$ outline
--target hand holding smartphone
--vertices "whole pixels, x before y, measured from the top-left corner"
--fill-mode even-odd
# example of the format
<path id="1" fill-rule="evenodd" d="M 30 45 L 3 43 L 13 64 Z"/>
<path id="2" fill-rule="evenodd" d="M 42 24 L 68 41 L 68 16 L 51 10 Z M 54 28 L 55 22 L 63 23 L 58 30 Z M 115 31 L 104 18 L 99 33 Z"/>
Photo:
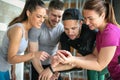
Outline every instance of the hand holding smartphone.
<path id="1" fill-rule="evenodd" d="M 67 53 L 63 52 L 60 52 L 66 57 L 69 55 Z"/>

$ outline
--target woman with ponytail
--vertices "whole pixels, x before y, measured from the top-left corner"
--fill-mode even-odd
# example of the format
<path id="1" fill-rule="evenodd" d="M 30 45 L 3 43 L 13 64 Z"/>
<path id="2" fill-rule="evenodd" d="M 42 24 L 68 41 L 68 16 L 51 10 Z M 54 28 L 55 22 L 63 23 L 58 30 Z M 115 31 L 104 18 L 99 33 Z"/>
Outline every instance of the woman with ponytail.
<path id="1" fill-rule="evenodd" d="M 45 4 L 40 0 L 26 0 L 26 3 L 24 8 L 20 16 L 16 17 L 13 21 L 10 22 L 8 29 L 4 36 L 2 43 L 2 46 L 0 48 L 0 79 L 3 80 L 10 80 L 9 71 L 9 70 L 11 67 L 11 65 L 13 65 L 17 63 L 23 62 L 33 59 L 35 57 L 39 59 L 43 58 L 44 56 L 44 59 L 49 56 L 48 54 L 44 54 L 44 55 L 42 58 L 40 53 L 41 52 L 37 52 L 33 53 L 32 52 L 24 55 L 20 55 L 26 50 L 28 43 L 28 32 L 33 26 L 37 28 L 41 28 L 40 27 L 45 18 L 46 14 Z M 16 80 L 15 78 L 14 71 L 14 69 L 13 71 L 12 76 L 12 80 Z M 15 68 L 11 68 L 13 69 Z"/>

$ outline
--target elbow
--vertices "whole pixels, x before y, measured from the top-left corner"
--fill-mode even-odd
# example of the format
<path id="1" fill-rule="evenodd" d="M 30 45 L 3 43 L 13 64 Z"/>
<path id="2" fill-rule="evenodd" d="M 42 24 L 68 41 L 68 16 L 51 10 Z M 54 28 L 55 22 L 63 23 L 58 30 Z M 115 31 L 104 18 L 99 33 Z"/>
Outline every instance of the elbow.
<path id="1" fill-rule="evenodd" d="M 99 66 L 96 71 L 101 71 L 106 67 Z"/>
<path id="2" fill-rule="evenodd" d="M 8 58 L 8 63 L 13 64 L 15 64 L 13 60 L 13 58 Z"/>
<path id="3" fill-rule="evenodd" d="M 8 63 L 11 64 L 13 64 L 12 60 L 8 59 Z"/>
<path id="4" fill-rule="evenodd" d="M 96 71 L 102 71 L 103 69 L 104 68 L 100 68 Z"/>

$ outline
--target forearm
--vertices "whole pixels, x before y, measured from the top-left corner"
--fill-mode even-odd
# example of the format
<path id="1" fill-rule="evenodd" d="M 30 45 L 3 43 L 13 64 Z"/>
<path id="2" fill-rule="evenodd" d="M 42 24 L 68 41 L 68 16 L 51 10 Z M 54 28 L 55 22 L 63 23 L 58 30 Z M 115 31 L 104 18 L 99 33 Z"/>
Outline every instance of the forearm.
<path id="1" fill-rule="evenodd" d="M 35 58 L 33 60 L 32 58 L 32 63 L 35 69 L 39 74 L 44 70 L 40 61 L 41 60 L 39 60 Z"/>
<path id="2" fill-rule="evenodd" d="M 85 58 L 82 59 L 92 59 L 96 57 L 95 55 L 91 53 L 92 54 L 89 54 L 83 57 Z M 82 58 L 82 57 L 81 56 L 81 58 Z"/>
<path id="3" fill-rule="evenodd" d="M 21 55 L 16 55 L 10 58 L 8 58 L 8 62 L 12 64 L 14 64 L 27 61 L 33 59 L 35 57 L 34 53 L 27 53 L 29 54 Z"/>
<path id="4" fill-rule="evenodd" d="M 58 64 L 57 66 L 53 67 L 52 68 L 54 72 L 58 71 L 62 71 L 71 69 L 75 67 L 74 65 L 68 64 Z"/>
<path id="5" fill-rule="evenodd" d="M 102 68 L 97 60 L 97 58 L 93 57 L 95 58 L 90 59 L 77 57 L 73 60 L 72 64 L 74 64 L 76 66 L 74 67 L 81 68 L 92 70 L 100 71 L 104 68 Z M 90 58 L 91 58 L 91 57 L 90 56 Z"/>

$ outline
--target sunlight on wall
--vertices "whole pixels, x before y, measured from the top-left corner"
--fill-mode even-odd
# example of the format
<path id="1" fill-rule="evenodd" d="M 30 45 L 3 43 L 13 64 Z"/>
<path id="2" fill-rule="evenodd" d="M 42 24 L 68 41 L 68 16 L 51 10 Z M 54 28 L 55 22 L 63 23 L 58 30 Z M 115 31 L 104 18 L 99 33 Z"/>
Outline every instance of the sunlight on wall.
<path id="1" fill-rule="evenodd" d="M 0 31 L 6 31 L 7 29 L 7 25 L 4 23 L 0 23 Z"/>

